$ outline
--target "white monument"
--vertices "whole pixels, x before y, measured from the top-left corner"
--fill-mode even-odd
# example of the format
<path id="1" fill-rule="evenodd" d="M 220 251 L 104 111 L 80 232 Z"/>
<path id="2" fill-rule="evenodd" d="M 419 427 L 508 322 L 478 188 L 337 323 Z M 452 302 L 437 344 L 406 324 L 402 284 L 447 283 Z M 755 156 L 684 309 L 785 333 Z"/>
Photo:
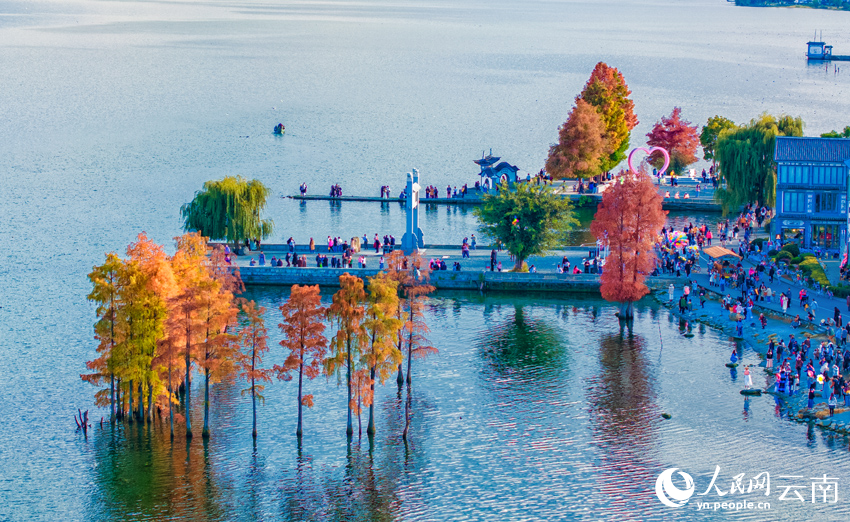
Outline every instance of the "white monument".
<path id="1" fill-rule="evenodd" d="M 406 209 L 406 231 L 402 238 L 402 248 L 405 255 L 409 255 L 425 247 L 424 246 L 423 234 L 419 225 L 419 195 L 420 189 L 418 169 L 413 169 L 411 173 L 407 173 L 406 201 L 405 207 Z"/>

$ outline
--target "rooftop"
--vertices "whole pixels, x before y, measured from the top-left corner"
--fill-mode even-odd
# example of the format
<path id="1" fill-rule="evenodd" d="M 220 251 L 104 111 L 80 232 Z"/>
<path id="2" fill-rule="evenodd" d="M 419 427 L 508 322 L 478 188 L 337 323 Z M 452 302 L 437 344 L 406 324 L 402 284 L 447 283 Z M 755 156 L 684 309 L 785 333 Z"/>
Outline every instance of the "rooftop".
<path id="1" fill-rule="evenodd" d="M 774 160 L 778 162 L 791 161 L 835 162 L 840 163 L 850 160 L 850 139 L 810 137 L 776 137 Z"/>

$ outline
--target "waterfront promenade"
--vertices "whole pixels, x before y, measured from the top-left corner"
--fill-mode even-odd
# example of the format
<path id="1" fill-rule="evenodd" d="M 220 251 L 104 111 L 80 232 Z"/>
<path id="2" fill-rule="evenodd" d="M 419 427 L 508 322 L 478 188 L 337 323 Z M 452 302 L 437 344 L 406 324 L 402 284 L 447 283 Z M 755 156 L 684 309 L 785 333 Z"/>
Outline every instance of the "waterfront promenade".
<path id="1" fill-rule="evenodd" d="M 482 246 L 470 252 L 470 257 L 463 258 L 460 246 L 442 245 L 428 245 L 420 254 L 426 264 L 433 260 L 445 261 L 448 270 L 433 270 L 429 279 L 437 289 L 474 290 L 479 291 L 492 290 L 558 292 L 583 292 L 599 294 L 599 275 L 583 272 L 583 262 L 591 257 L 591 251 L 595 246 L 570 247 L 553 251 L 544 256 L 532 256 L 526 261 L 529 267 L 534 267 L 537 273 L 516 273 L 508 271 L 515 265 L 505 250 L 496 252 L 497 265 L 501 261 L 502 271 L 490 270 L 491 246 Z M 258 252 L 236 257 L 234 262 L 239 266 L 242 279 L 246 285 L 272 285 L 317 284 L 324 286 L 338 286 L 338 276 L 346 272 L 363 277 L 370 277 L 379 272 L 381 253 L 376 254 L 374 249 L 364 249 L 353 255 L 353 268 L 317 268 L 315 259 L 317 254 L 341 257 L 341 252 L 328 253 L 326 246 L 317 246 L 314 252 L 303 246 L 296 246 L 295 254 L 307 256 L 307 268 L 285 267 L 251 266 L 249 261 L 258 259 Z M 270 264 L 272 256 L 284 256 L 288 250 L 287 245 L 262 245 L 266 263 Z M 657 276 L 646 281 L 652 286 L 675 284 L 681 287 L 687 279 L 670 276 Z M 573 268 L 578 264 L 582 267 L 582 274 L 558 274 L 557 266 L 565 256 Z M 357 260 L 362 256 L 366 258 L 366 268 L 359 268 Z M 461 271 L 451 270 L 456 262 L 461 264 Z"/>
<path id="2" fill-rule="evenodd" d="M 669 196 L 664 199 L 663 206 L 664 210 L 714 212 L 721 212 L 721 207 L 714 199 L 714 190 L 710 184 L 700 184 L 702 190 L 696 191 L 697 179 L 679 178 L 679 186 L 670 186 L 670 177 L 665 177 L 662 184 L 657 185 L 660 194 Z M 575 206 L 596 206 L 601 199 L 604 192 L 610 182 L 601 184 L 597 192 L 580 194 L 574 189 L 577 183 L 574 179 L 566 181 L 555 181 L 550 185 L 557 194 L 569 199 Z M 405 201 L 397 196 L 388 198 L 376 196 L 354 195 L 335 196 L 316 194 L 296 194 L 298 195 L 281 196 L 301 201 L 360 202 L 372 202 L 386 204 L 396 203 L 400 204 Z M 420 199 L 421 203 L 427 205 L 481 205 L 483 193 L 471 188 L 465 197 L 443 197 Z"/>

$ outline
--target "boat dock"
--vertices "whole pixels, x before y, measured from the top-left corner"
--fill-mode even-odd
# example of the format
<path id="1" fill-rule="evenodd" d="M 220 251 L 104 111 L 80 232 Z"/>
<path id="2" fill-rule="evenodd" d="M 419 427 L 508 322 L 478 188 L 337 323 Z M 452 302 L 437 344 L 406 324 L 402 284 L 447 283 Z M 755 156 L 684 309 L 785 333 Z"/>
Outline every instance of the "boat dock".
<path id="1" fill-rule="evenodd" d="M 833 54 L 833 45 L 827 45 L 822 41 L 811 41 L 807 43 L 807 59 L 811 61 L 850 61 L 850 55 L 837 55 Z"/>

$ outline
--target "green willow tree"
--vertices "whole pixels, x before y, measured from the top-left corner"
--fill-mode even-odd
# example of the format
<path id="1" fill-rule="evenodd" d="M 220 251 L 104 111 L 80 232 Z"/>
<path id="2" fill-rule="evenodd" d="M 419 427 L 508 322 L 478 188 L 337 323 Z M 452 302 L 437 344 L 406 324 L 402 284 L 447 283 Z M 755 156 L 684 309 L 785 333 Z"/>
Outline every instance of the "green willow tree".
<path id="1" fill-rule="evenodd" d="M 274 223 L 271 219 L 260 219 L 261 212 L 265 207 L 270 191 L 263 183 L 257 180 L 246 180 L 240 176 L 228 176 L 221 180 L 209 181 L 205 182 L 202 191 L 196 192 L 194 199 L 181 207 L 181 214 L 184 219 L 184 230 L 189 231 L 194 230 L 199 231 L 201 235 L 214 240 L 222 240 L 230 242 L 235 246 L 241 241 L 252 239 L 264 239 L 272 235 Z"/>
<path id="2" fill-rule="evenodd" d="M 718 138 L 721 132 L 727 129 L 735 128 L 735 123 L 731 120 L 722 116 L 716 115 L 709 118 L 702 129 L 699 137 L 701 145 L 703 149 L 703 156 L 705 160 L 711 160 L 716 169 L 716 162 L 715 151 Z"/>
<path id="3" fill-rule="evenodd" d="M 526 183 L 515 184 L 513 190 L 503 183 L 496 194 L 489 194 L 484 196 L 482 205 L 475 207 L 474 213 L 480 222 L 482 233 L 486 236 L 503 242 L 508 250 L 516 258 L 515 271 L 522 271 L 523 263 L 529 256 L 541 254 L 562 244 L 565 238 L 565 233 L 579 222 L 572 216 L 572 208 L 569 201 L 555 194 L 545 187 Z"/>
<path id="4" fill-rule="evenodd" d="M 718 137 L 715 154 L 720 167 L 720 175 L 726 183 L 726 187 L 718 189 L 715 196 L 722 205 L 724 213 L 735 211 L 746 203 L 758 203 L 773 207 L 776 199 L 776 165 L 773 159 L 776 136 L 802 136 L 803 123 L 802 119 L 784 115 L 778 118 L 766 113 L 743 126 L 723 130 Z"/>

